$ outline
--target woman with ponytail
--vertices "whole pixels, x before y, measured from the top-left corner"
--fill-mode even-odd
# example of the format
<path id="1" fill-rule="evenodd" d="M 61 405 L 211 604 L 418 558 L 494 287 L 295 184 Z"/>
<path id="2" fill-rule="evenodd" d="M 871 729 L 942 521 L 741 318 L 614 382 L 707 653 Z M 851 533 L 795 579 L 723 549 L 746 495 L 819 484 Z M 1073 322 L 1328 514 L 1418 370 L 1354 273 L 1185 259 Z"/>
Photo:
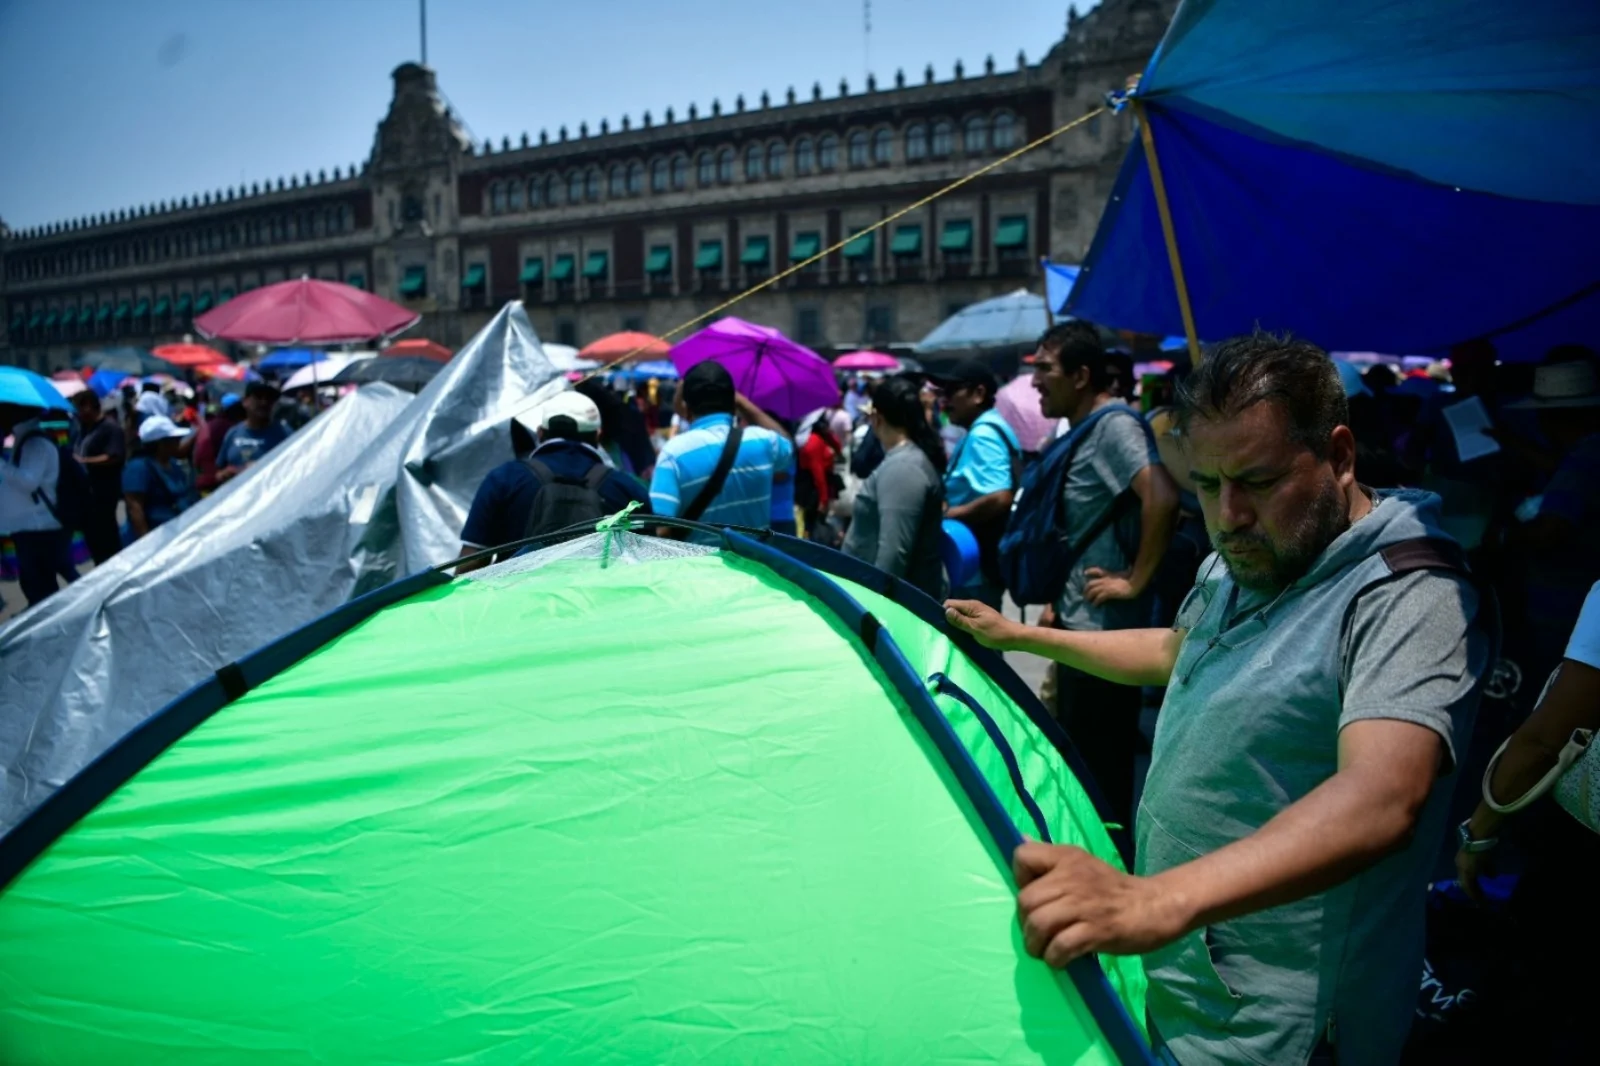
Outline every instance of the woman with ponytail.
<path id="1" fill-rule="evenodd" d="M 885 449 L 885 458 L 860 489 L 855 499 L 852 523 L 842 550 L 906 581 L 939 600 L 944 595 L 944 579 L 939 549 L 944 495 L 942 473 L 946 461 L 941 440 L 927 420 L 920 397 L 920 381 L 904 374 L 884 378 L 871 391 L 870 425 Z"/>

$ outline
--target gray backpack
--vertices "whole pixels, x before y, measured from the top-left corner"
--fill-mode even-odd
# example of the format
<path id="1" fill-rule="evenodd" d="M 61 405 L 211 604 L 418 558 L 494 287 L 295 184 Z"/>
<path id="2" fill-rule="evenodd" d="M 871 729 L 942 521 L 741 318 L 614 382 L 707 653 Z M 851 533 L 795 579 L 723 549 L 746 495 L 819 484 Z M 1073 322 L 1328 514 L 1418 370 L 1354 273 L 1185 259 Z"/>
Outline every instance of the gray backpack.
<path id="1" fill-rule="evenodd" d="M 599 489 L 608 473 L 607 465 L 597 461 L 585 476 L 579 479 L 558 476 L 542 461 L 530 458 L 523 461 L 538 480 L 541 487 L 535 498 L 524 537 L 533 537 L 557 531 L 582 522 L 591 527 L 607 514 Z"/>

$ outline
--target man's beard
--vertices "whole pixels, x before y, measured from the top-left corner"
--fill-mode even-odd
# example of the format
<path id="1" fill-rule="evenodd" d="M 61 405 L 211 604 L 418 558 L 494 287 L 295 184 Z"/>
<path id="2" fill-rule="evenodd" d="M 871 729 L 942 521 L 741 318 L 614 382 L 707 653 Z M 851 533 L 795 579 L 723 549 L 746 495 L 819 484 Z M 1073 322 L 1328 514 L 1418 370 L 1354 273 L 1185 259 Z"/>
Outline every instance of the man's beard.
<path id="1" fill-rule="evenodd" d="M 1219 552 L 1237 584 L 1252 592 L 1277 593 L 1308 572 L 1314 563 L 1331 543 L 1350 526 L 1348 508 L 1337 486 L 1330 485 L 1327 490 L 1315 499 L 1297 522 L 1285 532 L 1281 542 L 1275 542 L 1263 533 L 1212 533 L 1211 545 Z M 1224 547 L 1256 549 L 1242 559 L 1231 557 Z"/>

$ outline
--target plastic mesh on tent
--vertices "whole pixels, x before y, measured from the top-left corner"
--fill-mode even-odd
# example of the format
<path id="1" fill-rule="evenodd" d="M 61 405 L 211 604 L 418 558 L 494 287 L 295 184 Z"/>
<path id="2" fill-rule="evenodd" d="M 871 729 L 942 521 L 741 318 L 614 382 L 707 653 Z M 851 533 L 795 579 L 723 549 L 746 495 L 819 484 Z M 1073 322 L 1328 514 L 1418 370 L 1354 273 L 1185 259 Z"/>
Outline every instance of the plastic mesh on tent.
<path id="1" fill-rule="evenodd" d="M 430 571 L 371 594 L 221 672 L 159 714 L 58 793 L 0 844 L 0 1058 L 7 1064 L 473 1063 L 1098 1063 L 1151 1061 L 1139 1030 L 1145 985 L 1137 959 L 1082 960 L 1064 973 L 1026 956 L 1017 923 L 1008 856 L 1020 833 L 1079 845 L 1116 864 L 1118 851 L 1030 695 L 993 655 L 942 629 L 936 607 L 901 583 L 800 541 L 761 543 L 730 533 L 714 549 L 614 533 L 573 541 L 453 580 Z"/>

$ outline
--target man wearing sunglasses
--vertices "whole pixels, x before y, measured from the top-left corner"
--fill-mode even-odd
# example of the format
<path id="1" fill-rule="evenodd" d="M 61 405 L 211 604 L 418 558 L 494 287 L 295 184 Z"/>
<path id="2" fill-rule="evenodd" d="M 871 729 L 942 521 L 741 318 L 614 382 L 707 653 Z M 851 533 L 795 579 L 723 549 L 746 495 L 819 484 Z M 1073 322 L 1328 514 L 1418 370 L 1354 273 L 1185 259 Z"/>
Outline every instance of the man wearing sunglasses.
<path id="1" fill-rule="evenodd" d="M 1359 484 L 1343 386 L 1332 362 L 1314 344 L 1258 333 L 1220 343 L 1180 389 L 1179 422 L 1213 548 L 1174 628 L 1093 632 L 1029 629 L 970 601 L 947 604 L 948 620 L 993 648 L 1033 651 L 1116 683 L 1168 686 L 1137 820 L 1136 874 L 1129 876 L 1074 848 L 1027 843 L 1013 857 L 1027 947 L 1055 966 L 1092 952 L 1143 954 L 1150 979 L 1149 1014 L 1154 1031 L 1184 1066 L 1215 1063 L 1396 1062 L 1409 1029 L 1422 960 L 1425 887 L 1443 830 L 1456 754 L 1466 748 L 1492 643 L 1476 592 L 1439 524 L 1439 498 L 1416 490 L 1375 493 Z"/>

